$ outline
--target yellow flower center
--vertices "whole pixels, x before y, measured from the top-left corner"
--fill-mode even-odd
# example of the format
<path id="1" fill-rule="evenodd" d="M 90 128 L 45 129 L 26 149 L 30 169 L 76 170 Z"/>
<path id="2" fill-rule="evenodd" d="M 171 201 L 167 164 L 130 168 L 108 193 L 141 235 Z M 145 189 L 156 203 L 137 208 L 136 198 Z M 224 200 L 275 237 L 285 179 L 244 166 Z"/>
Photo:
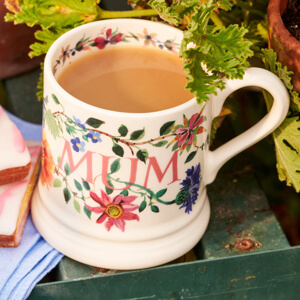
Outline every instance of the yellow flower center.
<path id="1" fill-rule="evenodd" d="M 92 139 L 97 140 L 97 137 L 95 136 L 92 137 L 94 138 Z"/>
<path id="2" fill-rule="evenodd" d="M 75 145 L 79 148 L 81 148 L 81 144 L 76 143 L 78 144 Z"/>
<path id="3" fill-rule="evenodd" d="M 118 218 L 123 214 L 123 210 L 121 206 L 116 204 L 109 204 L 106 208 L 106 212 L 108 216 L 114 218 Z"/>

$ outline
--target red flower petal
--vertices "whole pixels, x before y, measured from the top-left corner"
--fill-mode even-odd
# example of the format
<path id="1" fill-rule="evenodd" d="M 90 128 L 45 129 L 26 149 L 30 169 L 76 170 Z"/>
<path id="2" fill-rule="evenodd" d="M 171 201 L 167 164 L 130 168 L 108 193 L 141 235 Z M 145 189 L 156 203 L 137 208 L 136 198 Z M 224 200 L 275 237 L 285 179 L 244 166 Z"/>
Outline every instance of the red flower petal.
<path id="1" fill-rule="evenodd" d="M 200 114 L 196 113 L 192 115 L 189 121 L 189 128 L 194 128 L 194 124 L 197 119 L 199 115 Z"/>
<path id="2" fill-rule="evenodd" d="M 100 199 L 105 206 L 106 206 L 114 201 L 102 190 L 101 191 L 101 196 L 102 198 Z"/>
<path id="3" fill-rule="evenodd" d="M 96 213 L 103 213 L 105 210 L 106 209 L 100 206 L 96 207 L 92 207 L 86 204 L 85 203 L 86 208 L 90 211 Z"/>
<path id="4" fill-rule="evenodd" d="M 182 127 L 178 128 L 175 132 L 176 134 L 180 134 L 188 130 L 186 127 Z"/>
<path id="5" fill-rule="evenodd" d="M 96 44 L 97 48 L 101 49 L 105 48 L 105 47 L 107 43 L 107 39 L 106 41 L 104 37 L 98 37 L 94 39 L 94 43 Z"/>
<path id="6" fill-rule="evenodd" d="M 185 142 L 188 137 L 189 133 L 187 132 L 181 136 L 178 141 L 178 145 L 177 143 L 178 147 L 179 147 Z"/>
<path id="7" fill-rule="evenodd" d="M 111 38 L 109 42 L 113 44 L 113 43 L 117 43 L 122 41 L 123 39 L 122 33 L 119 33 L 117 34 Z"/>
<path id="8" fill-rule="evenodd" d="M 123 232 L 125 231 L 125 221 L 122 219 L 114 219 L 114 222 L 115 226 Z"/>
<path id="9" fill-rule="evenodd" d="M 97 220 L 96 223 L 100 224 L 104 222 L 106 220 L 107 216 L 107 215 L 103 213 Z"/>
<path id="10" fill-rule="evenodd" d="M 114 198 L 112 202 L 115 204 L 121 204 L 119 203 L 123 200 L 124 196 L 121 194 L 118 195 Z"/>
<path id="11" fill-rule="evenodd" d="M 139 208 L 139 205 L 135 205 L 130 203 L 122 203 L 122 207 L 125 213 L 126 212 L 133 211 Z"/>
<path id="12" fill-rule="evenodd" d="M 112 32 L 112 29 L 111 28 L 106 31 L 106 35 L 107 39 L 109 38 Z"/>
<path id="13" fill-rule="evenodd" d="M 133 202 L 137 197 L 138 196 L 127 196 L 123 198 L 123 201 L 127 203 Z"/>
<path id="14" fill-rule="evenodd" d="M 114 219 L 110 218 L 108 218 L 106 223 L 105 224 L 105 225 L 106 228 L 109 232 L 111 228 L 114 224 Z"/>
<path id="15" fill-rule="evenodd" d="M 188 145 L 191 145 L 193 143 L 194 137 L 194 135 L 191 131 L 188 141 Z"/>
<path id="16" fill-rule="evenodd" d="M 136 214 L 129 212 L 123 212 L 122 217 L 120 217 L 124 220 L 135 220 L 139 221 L 139 216 Z"/>
<path id="17" fill-rule="evenodd" d="M 201 124 L 203 123 L 204 117 L 202 116 L 200 116 L 196 121 L 193 127 L 193 129 L 197 127 Z"/>

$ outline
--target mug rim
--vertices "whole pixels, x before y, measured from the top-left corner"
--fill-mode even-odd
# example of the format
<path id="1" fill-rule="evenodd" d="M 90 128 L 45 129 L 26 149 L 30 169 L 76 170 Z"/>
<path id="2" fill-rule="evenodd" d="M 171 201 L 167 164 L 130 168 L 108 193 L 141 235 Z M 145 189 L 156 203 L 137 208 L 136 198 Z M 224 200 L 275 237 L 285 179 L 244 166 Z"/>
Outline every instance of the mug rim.
<path id="1" fill-rule="evenodd" d="M 95 27 L 99 24 L 103 25 L 106 23 L 111 24 L 115 23 L 120 25 L 120 22 L 125 23 L 141 23 L 156 24 L 156 26 L 165 27 L 176 32 L 178 36 L 179 32 L 182 36 L 184 32 L 167 24 L 146 20 L 137 19 L 121 18 L 117 18 L 115 19 L 109 19 L 96 21 L 78 26 L 68 31 L 55 40 L 47 52 L 45 57 L 44 64 L 44 80 L 46 80 L 46 72 L 47 74 L 47 79 L 52 87 L 60 93 L 64 98 L 68 98 L 76 105 L 89 110 L 93 110 L 95 113 L 102 113 L 123 117 L 137 118 L 140 117 L 151 117 L 163 115 L 171 113 L 175 113 L 182 110 L 187 109 L 195 104 L 199 105 L 196 100 L 195 96 L 189 100 L 179 105 L 165 109 L 151 112 L 125 112 L 113 110 L 106 109 L 96 106 L 87 103 L 75 97 L 66 91 L 57 81 L 52 71 L 52 67 L 51 65 L 53 57 L 58 48 L 62 46 L 63 41 L 81 32 L 81 31 L 85 31 L 91 27 Z"/>

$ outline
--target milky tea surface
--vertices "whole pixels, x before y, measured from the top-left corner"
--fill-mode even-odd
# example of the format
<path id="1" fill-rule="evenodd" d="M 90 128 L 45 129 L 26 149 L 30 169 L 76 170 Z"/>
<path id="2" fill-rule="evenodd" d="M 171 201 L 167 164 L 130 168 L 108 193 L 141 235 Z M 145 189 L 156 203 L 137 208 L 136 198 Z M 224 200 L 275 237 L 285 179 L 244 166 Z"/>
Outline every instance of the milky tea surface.
<path id="1" fill-rule="evenodd" d="M 185 89 L 186 81 L 182 60 L 175 54 L 160 49 L 146 48 L 128 46 L 111 48 L 91 52 L 90 54 L 76 60 L 64 67 L 57 80 L 60 85 L 69 93 L 84 102 L 102 108 L 116 111 L 137 113 L 159 111 L 179 105 L 193 98 L 190 92 Z"/>

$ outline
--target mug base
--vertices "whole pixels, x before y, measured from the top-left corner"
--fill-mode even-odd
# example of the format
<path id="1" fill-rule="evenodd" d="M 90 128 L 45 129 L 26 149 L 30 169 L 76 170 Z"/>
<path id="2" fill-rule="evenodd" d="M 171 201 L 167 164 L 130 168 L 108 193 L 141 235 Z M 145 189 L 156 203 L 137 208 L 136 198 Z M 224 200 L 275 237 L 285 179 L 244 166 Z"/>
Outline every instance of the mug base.
<path id="1" fill-rule="evenodd" d="M 206 195 L 202 208 L 199 213 L 192 222 L 180 230 L 168 235 L 159 238 L 143 241 L 132 242 L 100 240 L 77 232 L 61 223 L 57 218 L 51 214 L 41 199 L 38 186 L 33 195 L 31 209 L 31 213 L 33 221 L 38 231 L 49 244 L 66 256 L 76 261 L 96 267 L 119 270 L 128 270 L 148 268 L 164 264 L 176 259 L 182 256 L 194 247 L 199 241 L 203 235 L 207 227 L 210 216 L 210 207 L 208 198 Z"/>

